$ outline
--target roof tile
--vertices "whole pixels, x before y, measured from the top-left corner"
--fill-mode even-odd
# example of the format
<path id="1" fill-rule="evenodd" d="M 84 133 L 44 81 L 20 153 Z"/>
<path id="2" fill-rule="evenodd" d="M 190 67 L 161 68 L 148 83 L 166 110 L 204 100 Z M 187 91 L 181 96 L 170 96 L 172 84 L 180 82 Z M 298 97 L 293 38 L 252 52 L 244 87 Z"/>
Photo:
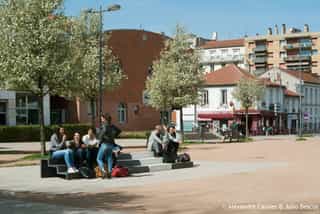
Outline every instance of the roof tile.
<path id="1" fill-rule="evenodd" d="M 223 40 L 211 41 L 207 42 L 201 46 L 199 47 L 203 49 L 219 48 L 236 47 L 243 47 L 244 45 L 244 39 L 234 39 L 232 40 Z"/>

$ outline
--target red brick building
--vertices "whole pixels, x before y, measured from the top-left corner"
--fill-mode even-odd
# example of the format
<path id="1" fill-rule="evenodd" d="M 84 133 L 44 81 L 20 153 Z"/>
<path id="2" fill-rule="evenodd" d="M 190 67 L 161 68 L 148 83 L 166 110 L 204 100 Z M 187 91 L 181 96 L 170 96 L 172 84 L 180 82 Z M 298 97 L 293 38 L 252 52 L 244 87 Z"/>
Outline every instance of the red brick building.
<path id="1" fill-rule="evenodd" d="M 111 92 L 110 91 L 106 91 L 103 96 L 103 106 L 104 112 L 110 113 L 113 119 L 113 122 L 123 130 L 146 130 L 151 129 L 160 122 L 160 112 L 146 105 L 144 96 L 146 77 L 150 75 L 152 62 L 159 57 L 161 51 L 167 38 L 163 35 L 157 33 L 140 30 L 113 30 L 110 32 L 110 37 L 108 43 L 114 54 L 120 61 L 123 71 L 127 78 L 122 81 L 121 86 Z M 67 111 L 66 122 L 90 123 L 90 115 L 89 104 L 86 102 L 78 101 L 75 104 L 70 102 L 64 107 Z"/>

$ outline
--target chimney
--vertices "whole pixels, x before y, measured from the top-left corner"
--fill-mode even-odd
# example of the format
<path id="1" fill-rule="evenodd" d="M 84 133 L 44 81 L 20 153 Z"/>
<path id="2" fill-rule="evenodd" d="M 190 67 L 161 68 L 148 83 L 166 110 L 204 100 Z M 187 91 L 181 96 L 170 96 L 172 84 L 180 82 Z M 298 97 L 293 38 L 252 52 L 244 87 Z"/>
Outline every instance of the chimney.
<path id="1" fill-rule="evenodd" d="M 211 39 L 215 41 L 218 40 L 218 33 L 216 32 L 212 32 L 212 38 Z"/>
<path id="2" fill-rule="evenodd" d="M 286 34 L 286 24 L 282 24 L 282 34 Z"/>
<path id="3" fill-rule="evenodd" d="M 267 33 L 268 35 L 272 35 L 272 29 L 273 28 L 269 27 Z"/>
<path id="4" fill-rule="evenodd" d="M 304 32 L 309 32 L 309 25 L 308 24 L 304 24 Z"/>
<path id="5" fill-rule="evenodd" d="M 279 33 L 279 29 L 277 23 L 275 26 L 275 34 L 278 35 Z"/>

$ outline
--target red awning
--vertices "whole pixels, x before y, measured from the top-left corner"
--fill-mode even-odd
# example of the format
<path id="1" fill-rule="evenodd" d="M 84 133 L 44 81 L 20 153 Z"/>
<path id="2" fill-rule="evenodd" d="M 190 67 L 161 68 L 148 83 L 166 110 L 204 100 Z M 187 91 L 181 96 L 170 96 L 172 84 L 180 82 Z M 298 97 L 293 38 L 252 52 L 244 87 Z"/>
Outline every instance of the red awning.
<path id="1" fill-rule="evenodd" d="M 273 117 L 275 116 L 274 112 L 265 110 L 261 110 L 249 109 L 248 114 L 251 115 L 255 115 L 269 117 Z M 235 113 L 237 115 L 245 115 L 245 110 L 243 109 L 239 110 L 236 110 Z"/>
<path id="2" fill-rule="evenodd" d="M 200 113 L 198 114 L 198 118 L 203 119 L 219 120 L 224 119 L 233 119 L 234 117 L 233 113 L 231 112 L 203 112 L 205 113 Z"/>

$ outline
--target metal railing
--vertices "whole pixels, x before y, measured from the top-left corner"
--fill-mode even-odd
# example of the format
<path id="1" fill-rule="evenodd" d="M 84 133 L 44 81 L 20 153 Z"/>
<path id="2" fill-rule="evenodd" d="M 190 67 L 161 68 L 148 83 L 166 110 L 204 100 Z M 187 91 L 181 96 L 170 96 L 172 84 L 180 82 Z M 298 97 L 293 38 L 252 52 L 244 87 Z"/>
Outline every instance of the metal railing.
<path id="1" fill-rule="evenodd" d="M 242 61 L 244 60 L 244 56 L 242 55 L 229 55 L 225 56 L 219 55 L 215 55 L 217 56 L 212 56 L 203 58 L 202 61 L 203 62 L 209 62 L 213 63 L 222 62 L 237 62 Z"/>
<path id="2" fill-rule="evenodd" d="M 302 43 L 295 43 L 287 44 L 283 46 L 285 49 L 293 49 L 304 48 L 308 48 L 312 47 L 312 42 L 306 42 Z"/>
<path id="3" fill-rule="evenodd" d="M 311 58 L 311 56 L 301 55 L 290 55 L 292 56 L 288 56 L 284 58 L 286 62 L 287 61 L 297 61 L 310 60 Z"/>
<path id="4" fill-rule="evenodd" d="M 253 49 L 255 53 L 256 52 L 262 52 L 267 50 L 267 47 L 265 46 L 257 46 Z"/>

